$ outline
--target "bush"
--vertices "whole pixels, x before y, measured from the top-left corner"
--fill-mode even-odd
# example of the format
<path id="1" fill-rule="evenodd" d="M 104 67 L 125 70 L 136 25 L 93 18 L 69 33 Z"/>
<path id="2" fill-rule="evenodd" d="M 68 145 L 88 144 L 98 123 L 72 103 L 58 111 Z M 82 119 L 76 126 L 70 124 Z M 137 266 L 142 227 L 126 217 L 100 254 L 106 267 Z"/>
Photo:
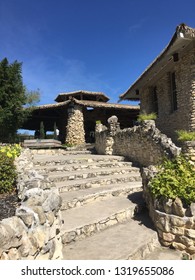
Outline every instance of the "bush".
<path id="1" fill-rule="evenodd" d="M 185 205 L 189 205 L 193 202 L 195 202 L 195 174 L 194 167 L 184 156 L 180 156 L 172 160 L 167 160 L 169 159 L 164 160 L 163 164 L 159 167 L 159 171 L 154 178 L 150 181 L 149 185 L 150 191 L 155 198 L 170 198 L 174 200 L 176 197 L 180 198 Z"/>
<path id="2" fill-rule="evenodd" d="M 0 193 L 10 193 L 13 191 L 15 187 L 16 177 L 17 176 L 16 171 L 14 164 L 13 158 L 12 157 L 8 157 L 6 154 L 1 152 L 0 155 Z"/>
<path id="3" fill-rule="evenodd" d="M 177 130 L 179 131 L 176 131 L 178 138 L 179 141 L 195 141 L 195 131 Z"/>
<path id="4" fill-rule="evenodd" d="M 13 160 L 18 156 L 20 155 L 21 150 L 21 146 L 18 144 L 14 144 L 16 145 L 10 145 L 0 146 L 0 153 L 4 153 L 8 158 L 12 158 Z"/>
<path id="5" fill-rule="evenodd" d="M 17 176 L 16 169 L 14 163 L 14 159 L 20 154 L 21 150 L 21 146 L 17 144 L 13 145 L 9 145 L 1 146 L 0 149 L 0 193 L 9 193 L 13 191 L 15 187 L 15 184 Z"/>
<path id="6" fill-rule="evenodd" d="M 147 120 L 156 120 L 157 116 L 157 114 L 155 113 L 152 113 L 148 114 L 139 114 L 138 119 L 139 123 L 140 122 Z"/>

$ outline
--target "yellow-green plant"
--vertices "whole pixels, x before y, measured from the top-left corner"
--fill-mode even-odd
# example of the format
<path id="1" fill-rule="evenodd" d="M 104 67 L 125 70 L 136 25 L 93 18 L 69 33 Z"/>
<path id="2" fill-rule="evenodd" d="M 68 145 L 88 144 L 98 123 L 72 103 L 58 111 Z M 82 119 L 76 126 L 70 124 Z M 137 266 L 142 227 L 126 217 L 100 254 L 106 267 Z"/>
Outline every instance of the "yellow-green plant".
<path id="1" fill-rule="evenodd" d="M 140 113 L 138 117 L 138 121 L 141 122 L 147 120 L 156 120 L 157 116 L 157 114 L 153 112 L 153 113 L 148 114 Z"/>
<path id="2" fill-rule="evenodd" d="M 0 146 L 0 193 L 10 193 L 14 190 L 15 186 L 16 178 L 17 178 L 16 169 L 14 163 L 14 159 L 20 154 L 21 150 L 21 146 L 17 144 L 13 145 L 10 145 Z"/>
<path id="3" fill-rule="evenodd" d="M 183 156 L 179 156 L 171 160 L 165 158 L 164 162 L 159 167 L 159 171 L 154 178 L 150 181 L 149 186 L 150 191 L 154 197 L 159 198 L 163 197 L 164 198 L 170 198 L 174 200 L 176 197 L 180 198 L 185 205 L 189 205 L 193 202 L 195 202 L 195 175 L 194 166 L 190 163 L 188 159 Z"/>
<path id="4" fill-rule="evenodd" d="M 195 131 L 179 130 L 177 131 L 176 131 L 178 138 L 179 141 L 195 141 Z"/>
<path id="5" fill-rule="evenodd" d="M 21 150 L 21 146 L 18 144 L 13 144 L 15 145 L 10 145 L 0 146 L 0 153 L 4 153 L 8 158 L 16 159 L 15 158 L 20 155 Z"/>

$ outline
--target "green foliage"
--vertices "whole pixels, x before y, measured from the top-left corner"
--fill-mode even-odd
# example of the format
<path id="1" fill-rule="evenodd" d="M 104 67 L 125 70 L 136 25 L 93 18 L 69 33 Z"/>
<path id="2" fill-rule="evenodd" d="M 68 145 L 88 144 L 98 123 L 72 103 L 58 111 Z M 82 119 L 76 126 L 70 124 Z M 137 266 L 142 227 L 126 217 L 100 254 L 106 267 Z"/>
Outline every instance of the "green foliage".
<path id="1" fill-rule="evenodd" d="M 101 124 L 101 120 L 97 120 L 96 123 L 97 124 Z"/>
<path id="2" fill-rule="evenodd" d="M 14 145 L 12 145 L 0 146 L 0 193 L 10 193 L 14 190 L 17 176 L 16 169 L 14 163 L 14 159 L 21 154 L 21 146 L 17 144 Z"/>
<path id="3" fill-rule="evenodd" d="M 44 124 L 41 120 L 40 127 L 40 139 L 45 139 L 45 133 Z"/>
<path id="4" fill-rule="evenodd" d="M 4 153 L 0 153 L 0 193 L 8 193 L 12 192 L 15 186 L 16 176 L 17 176 L 16 173 L 15 167 L 13 161 L 13 159 L 9 157 Z"/>
<path id="5" fill-rule="evenodd" d="M 34 93 L 28 92 L 23 84 L 22 75 L 22 64 L 16 61 L 12 63 L 8 62 L 7 58 L 4 58 L 0 63 L 0 142 L 14 142 L 16 135 L 18 129 L 22 127 L 22 124 L 30 113 L 30 110 L 24 110 L 24 107 L 28 102 L 33 103 L 37 97 Z"/>
<path id="6" fill-rule="evenodd" d="M 194 166 L 183 156 L 179 156 L 171 160 L 167 160 L 169 159 L 164 160 L 163 164 L 159 167 L 159 171 L 155 177 L 150 181 L 149 185 L 150 191 L 154 197 L 159 198 L 163 197 L 164 198 L 169 198 L 174 199 L 177 197 L 181 199 L 184 204 L 188 205 L 192 202 L 195 202 L 195 173 Z"/>
<path id="7" fill-rule="evenodd" d="M 18 156 L 20 155 L 21 151 L 21 146 L 19 144 L 16 144 L 12 145 L 0 146 L 0 154 L 3 153 L 9 158 L 12 158 L 13 160 Z"/>
<path id="8" fill-rule="evenodd" d="M 140 115 L 139 113 L 138 120 L 140 122 L 147 120 L 156 120 L 157 116 L 157 114 L 156 113 L 144 114 L 141 113 Z"/>
<path id="9" fill-rule="evenodd" d="M 177 131 L 176 131 L 178 138 L 179 141 L 195 141 L 195 131 L 179 130 Z"/>

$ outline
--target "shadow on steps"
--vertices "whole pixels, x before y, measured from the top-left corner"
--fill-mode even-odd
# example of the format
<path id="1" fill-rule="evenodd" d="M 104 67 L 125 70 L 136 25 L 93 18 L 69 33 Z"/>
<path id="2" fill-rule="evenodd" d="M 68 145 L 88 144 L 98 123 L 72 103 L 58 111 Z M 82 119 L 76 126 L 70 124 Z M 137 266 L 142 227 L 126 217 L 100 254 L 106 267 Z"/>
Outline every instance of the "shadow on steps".
<path id="1" fill-rule="evenodd" d="M 136 192 L 129 195 L 128 194 L 128 198 L 132 203 L 136 204 L 134 212 L 134 217 L 131 219 L 136 220 L 140 223 L 140 224 L 145 226 L 148 228 L 152 229 L 156 231 L 152 221 L 150 217 L 149 216 L 149 212 L 147 208 L 146 204 L 143 198 L 143 193 L 141 190 L 140 192 Z"/>

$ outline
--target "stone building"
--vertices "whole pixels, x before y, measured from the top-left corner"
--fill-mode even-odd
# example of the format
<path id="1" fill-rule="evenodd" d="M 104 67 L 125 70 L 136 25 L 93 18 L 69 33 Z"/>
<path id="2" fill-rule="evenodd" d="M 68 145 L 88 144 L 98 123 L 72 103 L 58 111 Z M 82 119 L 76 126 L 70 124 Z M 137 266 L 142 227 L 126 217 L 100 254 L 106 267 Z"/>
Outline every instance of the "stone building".
<path id="1" fill-rule="evenodd" d="M 95 127 L 97 120 L 103 124 L 107 124 L 107 119 L 113 115 L 117 116 L 122 128 L 134 126 L 133 125 L 139 113 L 139 106 L 135 106 L 118 104 L 108 103 L 109 98 L 104 93 L 99 92 L 80 91 L 61 93 L 57 96 L 55 100 L 57 103 L 38 106 L 34 107 L 31 115 L 23 125 L 22 129 L 39 130 L 40 126 L 40 122 L 44 122 L 44 127 L 46 131 L 54 131 L 54 123 L 58 128 L 60 133 L 58 138 L 64 143 L 75 145 L 94 142 L 95 138 Z"/>
<path id="2" fill-rule="evenodd" d="M 168 45 L 160 54 L 149 66 L 128 90 L 120 96 L 120 100 L 140 100 L 140 111 L 147 114 L 149 113 L 156 112 L 157 116 L 156 125 L 161 131 L 174 139 L 176 136 L 176 131 L 181 129 L 191 131 L 195 131 L 195 29 L 189 27 L 184 24 L 180 24 L 176 29 L 176 30 Z"/>

